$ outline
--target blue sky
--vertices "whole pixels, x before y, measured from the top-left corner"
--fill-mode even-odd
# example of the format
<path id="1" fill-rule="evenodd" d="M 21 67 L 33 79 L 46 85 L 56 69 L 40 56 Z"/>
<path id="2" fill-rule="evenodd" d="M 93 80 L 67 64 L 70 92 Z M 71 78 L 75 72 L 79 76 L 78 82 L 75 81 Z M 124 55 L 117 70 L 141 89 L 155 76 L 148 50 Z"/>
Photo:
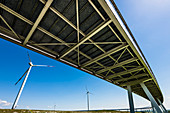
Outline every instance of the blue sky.
<path id="1" fill-rule="evenodd" d="M 32 69 L 20 99 L 18 103 L 19 106 L 16 108 L 43 109 L 54 109 L 55 104 L 57 110 L 70 110 L 87 109 L 86 104 L 86 92 L 85 87 L 87 86 L 90 92 L 93 93 L 90 97 L 90 109 L 101 109 L 124 108 L 128 108 L 128 104 L 127 91 L 105 81 L 83 72 L 66 65 L 59 62 L 33 52 L 19 46 L 6 41 L 0 38 L 0 49 L 1 53 L 0 58 L 1 65 L 0 66 L 0 92 L 0 108 L 11 108 L 13 102 L 16 96 L 22 82 L 20 82 L 15 86 L 15 82 L 19 79 L 29 66 L 28 63 L 27 51 L 29 52 L 33 63 L 36 64 L 46 64 L 56 66 L 52 68 L 36 67 Z M 115 0 L 115 1 L 123 16 L 125 20 L 129 26 L 145 56 L 151 67 L 157 79 L 165 99 L 164 104 L 166 108 L 170 109 L 170 90 L 169 86 L 170 76 L 169 77 L 170 69 L 170 49 L 170 37 L 169 33 L 170 27 L 170 14 L 169 16 L 170 8 L 170 1 L 168 0 L 127 0 Z M 134 101 L 135 107 L 143 107 L 150 106 L 150 102 L 134 94 Z"/>

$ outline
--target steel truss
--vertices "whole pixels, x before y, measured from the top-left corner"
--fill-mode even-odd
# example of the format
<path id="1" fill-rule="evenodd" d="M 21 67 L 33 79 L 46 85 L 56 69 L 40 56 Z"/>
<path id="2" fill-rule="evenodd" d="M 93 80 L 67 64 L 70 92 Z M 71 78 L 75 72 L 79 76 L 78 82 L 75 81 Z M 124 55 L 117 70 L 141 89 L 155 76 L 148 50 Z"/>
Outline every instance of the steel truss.
<path id="1" fill-rule="evenodd" d="M 157 83 L 149 66 L 147 65 L 145 60 L 143 59 L 135 48 L 132 42 L 127 38 L 128 36 L 122 28 L 119 22 L 115 17 L 115 16 L 108 7 L 105 0 L 98 0 L 99 3 L 103 9 L 104 9 L 108 16 L 108 18 L 106 18 L 92 0 L 88 0 L 83 7 L 79 8 L 80 2 L 79 0 L 71 0 L 68 4 L 66 8 L 61 12 L 51 5 L 53 2 L 53 0 L 39 0 L 40 3 L 44 4 L 44 6 L 40 13 L 35 22 L 33 22 L 27 18 L 18 13 L 19 10 L 22 4 L 22 0 L 17 4 L 17 10 L 15 11 L 8 7 L 4 4 L 0 2 L 0 8 L 4 10 L 28 24 L 32 26 L 29 32 L 26 37 L 24 37 L 16 32 L 13 27 L 16 20 L 15 18 L 11 26 L 4 16 L 0 13 L 0 18 L 5 24 L 9 29 L 9 30 L 1 26 L 0 27 L 0 35 L 4 37 L 4 38 L 17 44 L 30 49 L 54 59 L 65 63 L 79 69 L 94 75 L 107 81 L 115 84 L 121 87 L 126 89 L 127 85 L 129 90 L 130 88 L 130 92 L 138 92 L 138 94 L 148 99 L 143 90 L 142 91 L 143 85 L 139 86 L 139 84 L 144 83 L 150 83 L 148 87 L 152 86 L 157 88 L 157 90 L 152 92 L 156 94 L 152 96 L 162 95 L 161 93 L 157 94 L 156 92 L 161 92 Z M 58 34 L 63 33 L 66 28 L 70 26 L 73 30 L 68 36 L 63 39 L 58 35 L 58 36 L 50 32 L 54 25 L 59 22 L 60 19 L 67 24 L 60 30 Z M 92 38 L 101 31 L 107 27 L 113 34 L 116 38 L 116 41 L 94 41 Z M 44 29 L 39 25 L 43 20 L 48 10 L 54 13 L 58 17 L 48 30 Z M 91 31 L 87 33 L 82 31 L 80 26 L 95 14 L 99 14 L 97 15 L 102 19 L 97 21 L 94 25 L 89 27 L 86 31 Z M 90 5 L 94 10 L 92 14 L 80 23 L 80 14 Z M 75 1 L 75 15 L 70 19 L 64 16 L 63 12 L 68 10 L 69 8 Z M 38 30 L 44 33 L 43 37 L 41 38 L 39 43 L 35 42 L 31 38 L 36 30 Z M 86 53 L 91 49 L 96 49 L 96 51 L 101 51 L 99 52 L 103 53 L 94 58 Z M 93 47 L 85 51 L 82 51 L 81 46 L 85 45 L 93 45 Z M 103 47 L 102 45 L 115 45 L 115 47 L 107 51 Z M 71 42 L 66 42 L 65 39 L 69 39 L 76 32 L 76 39 Z M 45 35 L 46 35 L 52 38 L 50 42 L 40 42 L 44 39 Z M 60 53 L 56 52 L 55 49 L 59 46 L 65 46 Z M 113 28 L 112 24 L 114 24 L 122 35 L 124 39 L 118 35 L 118 32 Z M 38 5 L 38 1 L 32 10 L 32 14 L 30 16 L 31 18 Z M 101 62 L 102 59 L 104 61 L 110 59 L 112 60 L 108 61 L 113 65 L 106 65 L 105 62 Z M 83 57 L 89 60 L 81 64 L 81 57 Z M 124 56 L 128 54 L 128 59 L 121 61 Z M 46 46 L 56 46 L 52 49 L 50 49 Z M 72 20 L 76 20 L 76 24 L 73 23 Z M 75 59 L 71 59 L 72 56 L 76 56 Z M 119 67 L 121 71 L 117 71 Z M 163 100 L 159 98 L 159 101 L 163 101 Z M 53 40 L 58 41 L 53 43 Z M 26 29 L 25 27 L 23 31 Z M 83 38 L 79 37 L 83 36 Z M 71 54 L 74 52 L 75 54 Z"/>

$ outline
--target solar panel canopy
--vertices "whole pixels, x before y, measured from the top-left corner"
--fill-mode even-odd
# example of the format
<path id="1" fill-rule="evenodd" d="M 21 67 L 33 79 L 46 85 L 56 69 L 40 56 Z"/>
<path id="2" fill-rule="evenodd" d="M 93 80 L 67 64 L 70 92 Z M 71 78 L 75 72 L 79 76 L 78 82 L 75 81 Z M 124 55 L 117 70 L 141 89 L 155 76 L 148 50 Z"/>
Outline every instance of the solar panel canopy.
<path id="1" fill-rule="evenodd" d="M 86 72 L 107 81 L 120 87 L 125 89 L 129 86 L 131 86 L 133 92 L 147 99 L 148 98 L 139 84 L 143 81 L 155 99 L 157 100 L 157 98 L 163 102 L 163 96 L 155 77 L 150 67 L 141 51 L 132 34 L 116 5 L 113 0 L 42 0 L 0 0 L 0 37 L 4 39 L 39 53 L 58 61 L 62 62 L 78 69 Z"/>

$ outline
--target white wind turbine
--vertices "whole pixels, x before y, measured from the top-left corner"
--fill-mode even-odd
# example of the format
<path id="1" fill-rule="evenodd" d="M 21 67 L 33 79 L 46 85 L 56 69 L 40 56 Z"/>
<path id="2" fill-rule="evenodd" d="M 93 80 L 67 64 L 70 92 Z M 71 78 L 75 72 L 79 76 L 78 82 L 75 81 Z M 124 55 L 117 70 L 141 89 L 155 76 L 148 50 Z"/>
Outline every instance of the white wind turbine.
<path id="1" fill-rule="evenodd" d="M 31 61 L 29 54 L 28 54 L 28 57 L 30 62 L 29 62 L 30 67 L 26 70 L 26 72 L 21 76 L 21 78 L 15 83 L 15 85 L 25 76 L 24 80 L 17 95 L 16 99 L 15 100 L 13 104 L 12 109 L 15 109 L 17 105 L 19 99 L 22 92 L 22 91 L 25 85 L 26 82 L 29 74 L 30 72 L 32 67 L 54 67 L 54 66 L 49 66 L 49 65 L 33 65 L 33 63 Z M 26 76 L 25 76 L 26 75 Z"/>
<path id="2" fill-rule="evenodd" d="M 87 88 L 86 86 L 86 88 L 87 100 L 87 107 L 89 112 L 89 106 L 90 108 L 89 104 L 90 106 L 89 102 L 90 104 L 89 98 L 89 94 L 93 94 L 89 92 Z"/>

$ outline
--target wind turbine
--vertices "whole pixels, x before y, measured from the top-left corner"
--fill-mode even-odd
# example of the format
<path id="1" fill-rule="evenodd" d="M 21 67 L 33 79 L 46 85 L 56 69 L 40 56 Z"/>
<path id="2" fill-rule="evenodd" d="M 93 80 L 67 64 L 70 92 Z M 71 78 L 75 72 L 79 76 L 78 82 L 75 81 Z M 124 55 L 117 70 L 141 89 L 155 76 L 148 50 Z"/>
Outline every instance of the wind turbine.
<path id="1" fill-rule="evenodd" d="M 89 92 L 87 88 L 86 86 L 86 88 L 87 100 L 87 107 L 89 112 L 89 101 L 90 103 L 89 98 L 89 94 L 93 94 Z"/>
<path id="2" fill-rule="evenodd" d="M 28 77 L 28 76 L 30 72 L 32 67 L 54 67 L 54 66 L 49 66 L 49 65 L 33 65 L 33 64 L 30 58 L 29 53 L 27 51 L 28 57 L 30 62 L 29 62 L 30 67 L 26 70 L 26 72 L 21 76 L 21 78 L 14 84 L 17 85 L 18 82 L 25 76 L 24 80 L 23 80 L 23 82 L 17 95 L 12 107 L 12 109 L 15 109 L 17 105 L 19 99 Z M 26 76 L 25 75 L 26 75 Z"/>

